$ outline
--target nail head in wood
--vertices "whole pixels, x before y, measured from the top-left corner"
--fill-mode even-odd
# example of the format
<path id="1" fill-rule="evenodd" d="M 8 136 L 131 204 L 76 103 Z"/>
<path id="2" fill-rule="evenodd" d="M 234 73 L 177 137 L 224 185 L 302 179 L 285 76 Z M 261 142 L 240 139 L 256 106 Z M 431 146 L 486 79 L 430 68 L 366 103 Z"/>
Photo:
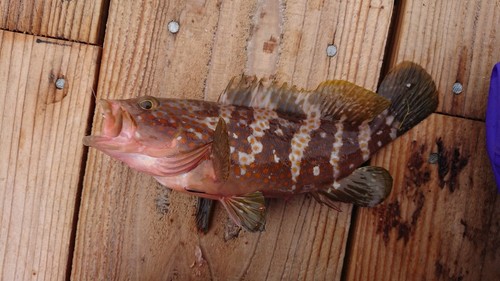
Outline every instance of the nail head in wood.
<path id="1" fill-rule="evenodd" d="M 462 93 L 463 89 L 463 85 L 461 83 L 457 82 L 455 84 L 454 82 L 452 89 L 453 93 L 457 95 Z"/>
<path id="2" fill-rule="evenodd" d="M 430 153 L 428 161 L 428 163 L 432 164 L 436 164 L 438 162 L 439 158 L 439 154 L 437 153 Z"/>
<path id="3" fill-rule="evenodd" d="M 55 85 L 57 89 L 63 89 L 65 85 L 65 79 L 63 78 L 59 78 L 55 81 Z"/>
<path id="4" fill-rule="evenodd" d="M 328 57 L 332 57 L 336 55 L 337 53 L 337 47 L 335 45 L 331 44 L 327 46 L 326 52 Z"/>
<path id="5" fill-rule="evenodd" d="M 176 21 L 170 21 L 168 24 L 168 30 L 173 34 L 175 34 L 179 31 L 180 27 L 179 23 Z"/>

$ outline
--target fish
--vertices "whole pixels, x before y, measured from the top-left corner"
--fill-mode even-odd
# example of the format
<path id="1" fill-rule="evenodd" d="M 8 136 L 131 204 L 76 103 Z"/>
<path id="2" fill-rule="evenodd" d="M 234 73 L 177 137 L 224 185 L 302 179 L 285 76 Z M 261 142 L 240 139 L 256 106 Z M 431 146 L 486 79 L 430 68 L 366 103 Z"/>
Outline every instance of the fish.
<path id="1" fill-rule="evenodd" d="M 133 169 L 152 176 L 162 185 L 174 190 L 221 202 L 231 219 L 238 225 L 249 231 L 258 231 L 264 229 L 266 212 L 265 198 L 289 198 L 298 194 L 309 193 L 319 202 L 333 208 L 341 201 L 363 207 L 372 207 L 382 202 L 391 192 L 393 180 L 389 172 L 381 167 L 364 165 L 377 151 L 412 128 L 436 110 L 438 103 L 437 89 L 431 75 L 422 67 L 412 62 L 402 62 L 389 72 L 375 92 L 343 80 L 331 80 L 323 82 L 315 90 L 306 90 L 264 79 L 242 75 L 231 80 L 217 102 L 144 96 L 121 100 L 98 100 L 104 120 L 100 134 L 85 136 L 83 140 L 84 145 L 92 147 L 124 163 Z"/>

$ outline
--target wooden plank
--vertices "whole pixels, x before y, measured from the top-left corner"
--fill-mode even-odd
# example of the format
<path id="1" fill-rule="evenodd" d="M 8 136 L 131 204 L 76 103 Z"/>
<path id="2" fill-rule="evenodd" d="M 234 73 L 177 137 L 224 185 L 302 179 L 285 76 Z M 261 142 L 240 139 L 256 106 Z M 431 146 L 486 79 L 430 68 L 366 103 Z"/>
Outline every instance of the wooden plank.
<path id="1" fill-rule="evenodd" d="M 0 159 L 0 251 L 0 280 L 62 280 L 66 278 L 71 236 L 75 211 L 75 200 L 81 173 L 83 149 L 81 137 L 87 128 L 92 90 L 95 83 L 97 61 L 99 52 L 97 47 L 63 41 L 43 39 L 17 33 L 0 31 Z M 64 88 L 58 91 L 55 86 L 55 80 L 63 76 L 66 82 Z"/>
<path id="2" fill-rule="evenodd" d="M 99 97 L 124 98 L 146 94 L 160 96 L 216 100 L 232 76 L 245 72 L 262 76 L 276 76 L 278 81 L 293 83 L 300 87 L 314 87 L 323 80 L 333 77 L 347 79 L 373 89 L 377 83 L 392 11 L 392 1 L 383 1 L 378 5 L 358 2 L 318 1 L 239 1 L 111 1 L 98 93 Z M 225 241 L 224 237 L 229 231 L 227 216 L 220 206 L 216 207 L 215 218 L 209 234 L 203 235 L 196 232 L 193 220 L 195 198 L 176 193 L 169 194 L 149 177 L 135 172 L 91 148 L 88 158 L 73 266 L 72 278 L 76 280 L 143 279 L 209 279 L 226 280 L 239 279 L 256 280 L 290 278 L 339 280 L 341 274 L 346 240 L 350 224 L 351 206 L 343 205 L 340 213 L 319 205 L 311 198 L 300 196 L 289 201 L 275 200 L 270 201 L 266 230 L 261 233 L 239 232 L 237 238 Z M 165 27 L 171 19 L 180 22 L 180 33 L 170 34 Z M 326 46 L 332 42 L 338 46 L 339 54 L 332 58 L 326 57 Z M 101 127 L 101 119 L 97 113 L 94 122 L 94 131 Z M 203 260 L 195 258 L 201 250 Z"/>
<path id="3" fill-rule="evenodd" d="M 500 250 L 498 242 L 498 227 L 500 204 L 500 196 L 497 194 L 484 145 L 485 129 L 484 123 L 435 114 L 389 146 L 378 153 L 372 164 L 387 168 L 394 177 L 394 188 L 388 200 L 379 207 L 359 210 L 359 215 L 356 222 L 347 276 L 348 280 L 497 280 L 500 276 L 498 265 Z M 439 153 L 437 163 L 433 164 L 427 162 L 431 153 Z M 482 267 L 486 262 L 490 267 Z"/>
<path id="4" fill-rule="evenodd" d="M 0 28 L 15 31 L 32 34 L 90 43 L 95 44 L 100 44 L 100 34 L 102 28 L 104 30 L 106 10 L 106 0 L 75 0 L 71 1 L 51 0 L 46 1 L 26 0 L 6 0 L 0 2 Z"/>
<path id="5" fill-rule="evenodd" d="M 493 65 L 500 60 L 500 28 L 500 5 L 498 1 L 467 0 L 453 1 L 440 1 L 413 0 L 409 1 L 398 1 L 401 6 L 399 20 L 397 24 L 395 45 L 392 54 L 392 65 L 404 60 L 418 61 L 429 71 L 435 79 L 440 91 L 440 105 L 437 111 L 452 115 L 484 120 L 490 75 Z M 453 86 L 457 81 L 463 85 L 463 92 L 457 96 L 452 93 Z"/>

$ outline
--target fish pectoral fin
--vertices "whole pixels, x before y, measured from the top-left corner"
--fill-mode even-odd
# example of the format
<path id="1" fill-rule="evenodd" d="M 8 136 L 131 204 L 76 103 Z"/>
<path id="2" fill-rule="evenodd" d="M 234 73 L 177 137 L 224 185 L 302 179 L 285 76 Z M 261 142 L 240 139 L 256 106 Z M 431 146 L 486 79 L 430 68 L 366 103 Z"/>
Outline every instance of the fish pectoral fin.
<path id="1" fill-rule="evenodd" d="M 213 139 L 211 156 L 216 179 L 218 181 L 224 182 L 228 179 L 230 171 L 230 149 L 228 133 L 227 127 L 226 123 L 223 118 L 220 118 L 217 125 L 215 130 Z"/>
<path id="2" fill-rule="evenodd" d="M 260 231 L 264 230 L 266 210 L 265 205 L 265 200 L 262 192 L 258 191 L 253 193 L 239 196 L 225 197 L 220 200 L 231 218 L 236 224 L 251 232 Z"/>
<path id="3" fill-rule="evenodd" d="M 335 202 L 342 202 L 351 203 L 358 206 L 365 207 L 372 207 L 382 202 L 390 194 L 392 187 L 392 177 L 386 169 L 380 167 L 366 166 L 357 169 L 350 175 L 337 182 L 332 186 L 327 188 L 323 188 L 315 191 L 313 195 L 316 200 L 333 208 Z"/>

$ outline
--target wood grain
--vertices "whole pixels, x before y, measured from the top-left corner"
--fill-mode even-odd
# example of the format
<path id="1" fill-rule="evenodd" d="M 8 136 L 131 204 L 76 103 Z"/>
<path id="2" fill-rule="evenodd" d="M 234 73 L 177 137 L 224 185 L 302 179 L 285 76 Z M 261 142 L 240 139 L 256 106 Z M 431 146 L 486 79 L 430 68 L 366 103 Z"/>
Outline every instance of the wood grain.
<path id="1" fill-rule="evenodd" d="M 64 280 L 66 276 L 75 209 L 75 202 L 82 165 L 83 148 L 81 138 L 87 128 L 92 90 L 95 83 L 96 71 L 99 49 L 95 47 L 51 39 L 45 39 L 0 30 L 0 159 L 0 251 L 0 280 Z M 65 88 L 61 90 L 55 89 L 55 80 L 62 77 L 66 80 Z"/>
<path id="2" fill-rule="evenodd" d="M 394 177 L 394 188 L 388 200 L 380 206 L 372 209 L 360 209 L 356 222 L 348 267 L 347 280 L 497 280 L 500 276 L 500 271 L 491 264 L 498 264 L 500 251 L 498 240 L 498 229 L 500 198 L 496 191 L 484 145 L 485 130 L 484 123 L 435 114 L 402 137 L 378 153 L 372 164 L 387 168 Z M 428 163 L 430 153 L 439 153 L 439 158 L 435 164 Z M 491 265 L 483 267 L 485 263 Z"/>
<path id="3" fill-rule="evenodd" d="M 399 19 L 395 33 L 396 40 L 391 53 L 392 65 L 404 60 L 416 61 L 429 71 L 435 79 L 440 91 L 440 105 L 437 111 L 452 115 L 484 120 L 491 71 L 494 64 L 500 61 L 500 28 L 500 1 L 463 0 L 459 1 L 440 1 L 413 0 L 398 2 L 402 5 Z M 452 89 L 455 82 L 463 84 L 463 92 L 459 95 L 453 94 Z"/>
<path id="4" fill-rule="evenodd" d="M 100 39 L 100 33 L 105 24 L 106 6 L 107 0 L 50 0 L 46 1 L 28 0 L 8 0 L 6 1 L 0 1 L 0 28 L 13 31 L 58 38 L 95 44 L 101 44 Z"/>
<path id="5" fill-rule="evenodd" d="M 111 1 L 97 97 L 124 98 L 147 94 L 159 96 L 216 100 L 232 76 L 247 72 L 264 76 L 274 76 L 278 81 L 293 83 L 300 87 L 314 87 L 323 80 L 333 77 L 347 79 L 373 89 L 377 83 L 392 11 L 392 1 L 380 1 L 376 3 L 335 1 L 119 1 Z M 225 241 L 224 234 L 227 230 L 227 216 L 219 205 L 216 210 L 212 228 L 207 235 L 197 234 L 193 217 L 195 200 L 190 196 L 168 192 L 148 176 L 137 173 L 91 148 L 88 158 L 72 273 L 74 280 L 156 279 L 177 280 L 207 279 L 220 280 L 270 280 L 283 279 L 340 280 L 351 213 L 349 205 L 343 205 L 340 213 L 319 205 L 310 198 L 302 196 L 289 201 L 275 200 L 270 201 L 266 230 L 261 233 L 240 232 L 237 238 Z M 180 23 L 179 33 L 171 35 L 165 27 L 171 19 Z M 332 58 L 326 57 L 326 46 L 332 43 L 338 46 L 339 54 Z M 97 113 L 94 119 L 94 131 L 99 130 L 102 123 Z M 196 251 L 201 251 L 203 259 L 196 259 Z"/>

